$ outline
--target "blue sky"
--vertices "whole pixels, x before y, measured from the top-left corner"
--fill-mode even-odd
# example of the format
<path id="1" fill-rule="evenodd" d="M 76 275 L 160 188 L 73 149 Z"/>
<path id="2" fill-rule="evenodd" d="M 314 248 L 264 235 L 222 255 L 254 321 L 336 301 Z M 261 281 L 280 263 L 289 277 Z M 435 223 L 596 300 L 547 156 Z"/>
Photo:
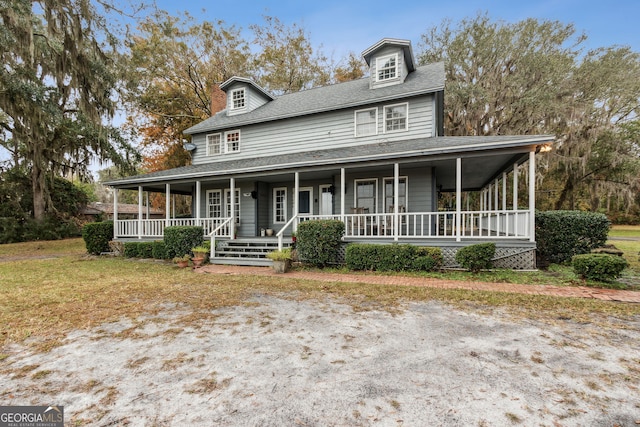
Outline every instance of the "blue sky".
<path id="1" fill-rule="evenodd" d="M 488 12 L 491 19 L 515 22 L 531 17 L 573 23 L 578 31 L 586 33 L 589 48 L 617 45 L 629 45 L 634 51 L 640 51 L 640 32 L 637 27 L 640 16 L 640 0 L 601 1 L 559 0 L 524 1 L 520 0 L 460 0 L 451 2 L 423 0 L 386 1 L 372 0 L 327 0 L 321 1 L 299 0 L 245 1 L 231 0 L 190 0 L 186 2 L 177 2 L 173 0 L 156 0 L 158 7 L 174 14 L 180 11 L 187 11 L 198 19 L 211 21 L 222 20 L 229 25 L 233 24 L 246 30 L 250 24 L 263 24 L 262 15 L 275 16 L 286 24 L 299 24 L 306 30 L 314 47 L 321 47 L 325 54 L 337 60 L 351 51 L 358 54 L 382 38 L 386 37 L 410 39 L 416 50 L 422 33 L 446 19 L 456 22 L 463 18 L 473 17 L 479 12 Z"/>

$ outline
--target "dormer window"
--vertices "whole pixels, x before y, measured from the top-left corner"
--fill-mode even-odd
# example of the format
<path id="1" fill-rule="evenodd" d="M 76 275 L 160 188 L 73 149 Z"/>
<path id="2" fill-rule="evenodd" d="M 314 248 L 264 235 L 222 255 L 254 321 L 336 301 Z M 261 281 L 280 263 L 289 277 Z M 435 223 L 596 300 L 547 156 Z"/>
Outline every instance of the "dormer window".
<path id="1" fill-rule="evenodd" d="M 245 108 L 246 102 L 245 94 L 245 90 L 246 89 L 242 88 L 240 89 L 236 89 L 232 91 L 231 92 L 231 109 L 234 110 L 239 110 Z"/>
<path id="2" fill-rule="evenodd" d="M 398 58 L 396 53 L 391 55 L 383 56 L 376 59 L 376 67 L 377 69 L 376 78 L 377 82 L 390 80 L 395 79 L 398 75 Z"/>

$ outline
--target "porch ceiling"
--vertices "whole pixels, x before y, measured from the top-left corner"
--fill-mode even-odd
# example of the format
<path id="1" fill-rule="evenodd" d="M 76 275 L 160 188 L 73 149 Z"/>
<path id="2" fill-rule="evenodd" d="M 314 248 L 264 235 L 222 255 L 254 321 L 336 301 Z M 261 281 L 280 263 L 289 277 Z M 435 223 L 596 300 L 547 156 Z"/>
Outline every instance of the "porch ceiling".
<path id="1" fill-rule="evenodd" d="M 342 149 L 322 150 L 273 157 L 222 161 L 190 166 L 117 180 L 105 184 L 122 189 L 136 189 L 141 185 L 145 191 L 164 192 L 166 183 L 171 183 L 171 193 L 193 194 L 196 179 L 205 182 L 228 182 L 231 177 L 241 180 L 272 182 L 290 181 L 294 172 L 300 172 L 301 179 L 307 180 L 328 178 L 336 174 L 344 167 L 348 172 L 365 169 L 371 171 L 378 169 L 387 170 L 395 163 L 400 163 L 400 170 L 404 167 L 434 167 L 438 185 L 442 185 L 443 191 L 455 191 L 456 157 L 462 158 L 462 185 L 465 190 L 480 189 L 502 172 L 510 169 L 514 163 L 526 160 L 529 152 L 541 145 L 553 142 L 554 136 L 517 136 L 499 137 L 441 137 L 348 147 Z"/>

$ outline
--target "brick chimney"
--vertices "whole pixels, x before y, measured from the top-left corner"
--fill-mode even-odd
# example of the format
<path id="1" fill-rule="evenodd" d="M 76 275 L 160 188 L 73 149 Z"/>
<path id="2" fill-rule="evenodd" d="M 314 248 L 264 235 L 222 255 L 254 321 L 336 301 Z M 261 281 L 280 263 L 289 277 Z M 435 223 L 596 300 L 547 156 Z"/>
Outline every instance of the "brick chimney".
<path id="1" fill-rule="evenodd" d="M 218 112 L 226 108 L 226 93 L 222 90 L 220 88 L 219 84 L 215 83 L 212 87 L 211 94 L 211 115 L 213 116 Z"/>

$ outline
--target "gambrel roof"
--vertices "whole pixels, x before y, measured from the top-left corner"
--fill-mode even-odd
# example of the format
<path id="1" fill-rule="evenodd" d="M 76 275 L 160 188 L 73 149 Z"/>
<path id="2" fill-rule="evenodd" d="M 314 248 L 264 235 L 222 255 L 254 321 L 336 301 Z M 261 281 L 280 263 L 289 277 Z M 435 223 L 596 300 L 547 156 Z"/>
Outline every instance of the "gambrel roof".
<path id="1" fill-rule="evenodd" d="M 445 77 L 444 64 L 440 62 L 418 67 L 408 75 L 403 84 L 389 86 L 371 90 L 369 84 L 369 77 L 347 82 L 330 85 L 280 96 L 252 111 L 242 114 L 229 116 L 224 110 L 184 131 L 187 135 L 227 129 L 242 126 L 330 111 L 361 106 L 414 96 L 427 94 L 444 90 Z"/>

